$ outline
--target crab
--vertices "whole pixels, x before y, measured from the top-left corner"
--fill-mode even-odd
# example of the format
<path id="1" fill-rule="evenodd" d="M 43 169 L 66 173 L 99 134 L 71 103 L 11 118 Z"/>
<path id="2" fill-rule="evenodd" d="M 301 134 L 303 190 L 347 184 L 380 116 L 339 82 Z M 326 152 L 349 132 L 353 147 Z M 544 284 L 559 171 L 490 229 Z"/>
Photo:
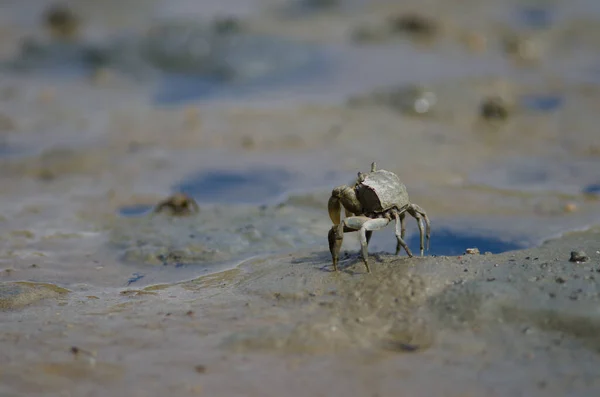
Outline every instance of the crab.
<path id="1" fill-rule="evenodd" d="M 154 209 L 155 213 L 167 212 L 171 215 L 176 216 L 187 216 L 199 212 L 199 207 L 195 200 L 191 197 L 183 193 L 175 193 L 175 194 L 158 203 Z"/>
<path id="2" fill-rule="evenodd" d="M 414 257 L 404 240 L 405 230 L 405 217 L 407 213 L 416 219 L 420 234 L 420 253 L 423 257 L 426 237 L 428 251 L 430 239 L 430 221 L 425 211 L 416 204 L 410 203 L 406 188 L 395 173 L 385 170 L 377 170 L 376 163 L 371 163 L 371 173 L 358 172 L 358 178 L 353 186 L 344 185 L 334 188 L 328 203 L 329 216 L 334 224 L 328 234 L 329 246 L 333 262 L 334 271 L 338 270 L 337 266 L 344 233 L 359 231 L 362 256 L 367 272 L 371 273 L 368 262 L 368 245 L 373 231 L 385 228 L 393 219 L 395 222 L 395 234 L 397 239 L 396 256 L 403 247 L 409 257 Z M 340 221 L 342 205 L 344 207 L 346 218 Z M 424 231 L 423 220 L 426 226 Z"/>

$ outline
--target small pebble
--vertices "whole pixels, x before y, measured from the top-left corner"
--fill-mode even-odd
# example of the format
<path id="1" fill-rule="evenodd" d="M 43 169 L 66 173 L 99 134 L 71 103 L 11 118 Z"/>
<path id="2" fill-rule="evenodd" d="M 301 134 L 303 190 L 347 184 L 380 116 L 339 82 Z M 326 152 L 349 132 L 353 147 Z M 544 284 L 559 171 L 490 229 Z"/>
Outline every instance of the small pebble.
<path id="1" fill-rule="evenodd" d="M 589 260 L 589 258 L 584 251 L 571 251 L 569 261 L 578 263 L 583 262 L 585 262 Z"/>
<path id="2" fill-rule="evenodd" d="M 480 253 L 480 252 L 478 248 L 467 248 L 465 252 L 466 254 L 479 255 Z"/>

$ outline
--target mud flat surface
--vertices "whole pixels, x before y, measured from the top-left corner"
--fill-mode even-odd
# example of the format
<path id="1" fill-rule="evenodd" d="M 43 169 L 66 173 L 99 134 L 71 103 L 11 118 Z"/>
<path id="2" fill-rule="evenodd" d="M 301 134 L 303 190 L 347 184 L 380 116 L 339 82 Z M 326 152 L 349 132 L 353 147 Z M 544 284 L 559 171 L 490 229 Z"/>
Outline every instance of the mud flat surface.
<path id="1" fill-rule="evenodd" d="M 595 2 L 507 1 L 335 1 L 301 0 L 173 2 L 127 0 L 102 3 L 74 1 L 48 15 L 50 2 L 4 2 L 0 12 L 0 396 L 159 396 L 166 395 L 249 396 L 591 396 L 600 394 L 600 152 L 596 116 L 600 99 L 598 46 L 600 10 Z M 431 248 L 424 257 L 396 256 L 393 227 L 374 233 L 370 248 L 372 274 L 365 274 L 356 235 L 346 234 L 339 273 L 332 272 L 326 237 L 331 224 L 326 206 L 333 187 L 354 182 L 358 171 L 368 172 L 371 162 L 400 175 L 412 200 L 426 210 L 432 222 Z M 418 253 L 418 229 L 408 218 L 406 242 Z"/>
<path id="2" fill-rule="evenodd" d="M 501 254 L 400 258 L 382 253 L 373 255 L 371 275 L 365 274 L 363 264 L 354 253 L 342 261 L 340 273 L 332 272 L 325 251 L 307 251 L 246 261 L 236 268 L 187 282 L 141 288 L 105 289 L 77 285 L 68 292 L 14 283 L 2 283 L 2 309 L 13 309 L 3 313 L 1 381 L 3 394 L 78 395 L 157 395 L 168 393 L 187 395 L 390 395 L 433 395 L 483 395 L 502 396 L 593 395 L 600 386 L 598 377 L 600 274 L 599 229 L 573 233 L 535 248 Z M 586 262 L 570 262 L 570 251 L 574 249 L 589 252 Z"/>

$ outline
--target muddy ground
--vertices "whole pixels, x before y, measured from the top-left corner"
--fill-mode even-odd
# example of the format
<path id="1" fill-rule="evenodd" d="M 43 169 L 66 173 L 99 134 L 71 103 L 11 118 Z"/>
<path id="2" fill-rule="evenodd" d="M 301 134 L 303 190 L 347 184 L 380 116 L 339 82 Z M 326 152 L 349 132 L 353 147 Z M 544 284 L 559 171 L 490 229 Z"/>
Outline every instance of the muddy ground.
<path id="1" fill-rule="evenodd" d="M 0 16 L 0 396 L 105 396 L 109 395 L 306 396 L 591 396 L 600 393 L 600 320 L 598 313 L 600 269 L 600 154 L 596 118 L 600 96 L 595 50 L 600 40 L 598 5 L 583 1 L 568 6 L 552 1 L 430 1 L 426 2 L 342 1 L 167 2 L 126 0 L 98 6 L 93 2 L 71 1 L 68 8 L 82 18 L 82 30 L 74 34 L 68 18 L 43 19 L 50 2 L 5 2 Z M 326 207 L 333 186 L 354 182 L 357 171 L 367 172 L 372 162 L 401 176 L 412 201 L 425 208 L 432 222 L 431 248 L 424 257 L 393 256 L 396 241 L 391 227 L 375 233 L 369 247 L 372 273 L 366 275 L 355 234 L 346 235 L 339 273 L 332 272 L 326 237 L 331 224 Z M 180 191 L 198 203 L 184 216 L 153 212 L 157 204 Z M 418 253 L 418 229 L 410 217 L 406 242 Z M 481 254 L 464 254 L 468 248 L 478 248 Z"/>
<path id="2" fill-rule="evenodd" d="M 236 268 L 183 283 L 156 285 L 144 288 L 98 289 L 82 284 L 67 291 L 34 284 L 3 284 L 2 307 L 14 309 L 3 314 L 1 381 L 4 395 L 158 395 L 169 393 L 180 395 L 379 395 L 509 396 L 593 395 L 600 386 L 597 365 L 600 350 L 598 304 L 600 297 L 600 253 L 597 249 L 600 229 L 570 234 L 536 248 L 500 254 L 399 258 L 383 253 L 372 255 L 372 274 L 366 274 L 363 264 L 354 253 L 343 260 L 339 273 L 333 273 L 325 251 L 307 251 L 246 261 Z M 569 261 L 571 249 L 586 250 L 590 258 L 580 263 Z"/>

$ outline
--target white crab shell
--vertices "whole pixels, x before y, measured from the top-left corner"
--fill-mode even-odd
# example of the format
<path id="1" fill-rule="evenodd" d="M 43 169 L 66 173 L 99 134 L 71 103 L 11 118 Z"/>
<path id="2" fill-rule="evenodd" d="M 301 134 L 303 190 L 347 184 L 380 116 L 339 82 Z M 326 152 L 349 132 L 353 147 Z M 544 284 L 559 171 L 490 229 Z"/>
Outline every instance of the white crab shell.
<path id="1" fill-rule="evenodd" d="M 364 175 L 364 180 L 356 185 L 356 195 L 362 206 L 365 213 L 381 213 L 393 208 L 401 210 L 410 205 L 408 193 L 405 186 L 395 173 L 385 170 L 377 170 Z"/>

